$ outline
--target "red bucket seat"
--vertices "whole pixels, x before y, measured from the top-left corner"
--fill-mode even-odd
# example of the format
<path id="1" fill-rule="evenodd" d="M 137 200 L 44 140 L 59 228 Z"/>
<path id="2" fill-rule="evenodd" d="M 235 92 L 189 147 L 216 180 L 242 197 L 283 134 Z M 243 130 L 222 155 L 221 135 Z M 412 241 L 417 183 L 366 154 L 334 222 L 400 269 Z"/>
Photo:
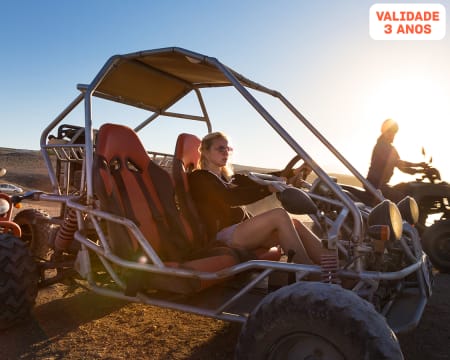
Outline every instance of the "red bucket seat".
<path id="1" fill-rule="evenodd" d="M 189 222 L 184 219 L 175 200 L 175 191 L 172 179 L 168 172 L 152 161 L 134 130 L 125 126 L 113 124 L 105 124 L 98 130 L 93 170 L 94 174 L 94 191 L 100 202 L 101 209 L 132 220 L 166 266 L 209 272 L 215 272 L 239 263 L 239 258 L 233 250 L 225 247 L 211 247 L 195 237 Z M 130 271 L 130 281 L 133 285 L 131 292 L 147 287 L 183 293 L 198 291 L 222 280 L 206 281 L 197 277 L 185 278 L 174 275 L 159 275 L 155 273 Z M 142 256 L 143 252 L 136 238 L 128 228 L 117 222 L 107 221 L 107 229 L 111 247 L 115 254 L 127 260 L 138 261 Z"/>

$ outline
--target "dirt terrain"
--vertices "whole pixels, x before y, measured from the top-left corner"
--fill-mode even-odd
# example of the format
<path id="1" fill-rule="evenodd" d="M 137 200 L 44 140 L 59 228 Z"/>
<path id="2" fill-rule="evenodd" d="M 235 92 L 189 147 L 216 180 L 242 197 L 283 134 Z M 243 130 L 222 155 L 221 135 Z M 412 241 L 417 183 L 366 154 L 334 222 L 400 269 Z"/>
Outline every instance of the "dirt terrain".
<path id="1" fill-rule="evenodd" d="M 63 284 L 56 284 L 40 291 L 34 312 L 32 321 L 0 333 L 0 359 L 183 359 L 232 359 L 234 348 L 240 329 L 240 324 L 228 323 L 185 313 L 149 306 L 134 304 L 99 296 L 68 282 Z M 406 360 L 435 360 L 450 359 L 450 275 L 436 273 L 432 295 L 418 328 L 412 332 L 399 337 Z M 14 183 L 26 189 L 36 189 L 49 190 L 50 186 L 39 153 L 0 148 L 0 166 L 8 169 L 7 176 L 0 181 Z M 40 207 L 52 213 L 56 210 L 44 202 Z"/>

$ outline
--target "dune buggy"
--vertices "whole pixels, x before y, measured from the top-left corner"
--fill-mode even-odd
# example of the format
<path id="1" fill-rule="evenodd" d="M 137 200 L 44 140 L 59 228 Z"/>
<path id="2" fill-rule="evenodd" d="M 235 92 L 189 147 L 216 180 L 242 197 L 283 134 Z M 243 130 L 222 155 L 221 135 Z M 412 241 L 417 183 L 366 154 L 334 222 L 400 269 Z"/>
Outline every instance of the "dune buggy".
<path id="1" fill-rule="evenodd" d="M 431 292 L 429 265 L 414 224 L 417 220 L 412 198 L 405 198 L 400 207 L 380 197 L 380 204 L 373 208 L 355 202 L 306 151 L 296 138 L 262 103 L 259 94 L 266 96 L 287 110 L 312 138 L 317 140 L 360 181 L 366 181 L 308 120 L 281 94 L 244 77 L 214 58 L 179 48 L 166 48 L 112 56 L 88 85 L 78 85 L 79 94 L 42 132 L 40 144 L 53 188 L 53 193 L 29 192 L 19 197 L 22 201 L 45 200 L 60 204 L 60 216 L 45 219 L 50 225 L 47 238 L 33 240 L 48 244 L 52 251 L 51 257 L 37 261 L 41 286 L 68 276 L 75 277 L 98 294 L 202 315 L 243 324 L 235 353 L 238 359 L 275 359 L 319 357 L 338 359 L 402 359 L 402 353 L 395 334 L 411 330 L 418 324 Z M 223 112 L 231 111 L 231 104 L 205 94 L 226 89 L 236 91 L 253 112 L 266 123 L 296 156 L 285 168 L 286 173 L 300 157 L 312 170 L 317 178 L 303 190 L 286 184 L 281 179 L 252 172 L 248 176 L 256 182 L 277 184 L 280 193 L 271 206 L 284 206 L 290 213 L 309 222 L 325 246 L 336 253 L 316 265 L 294 264 L 279 248 L 263 249 L 243 255 L 230 248 L 212 245 L 202 234 L 201 222 L 190 199 L 187 174 L 195 165 L 198 155 L 199 138 L 182 127 L 172 144 L 173 152 L 149 151 L 143 143 L 145 131 L 155 125 L 198 123 L 204 127 L 202 134 L 213 131 L 206 99 L 224 107 Z M 146 118 L 133 126 L 109 120 L 116 113 L 108 113 L 103 122 L 93 111 L 110 102 L 141 110 Z M 199 113 L 180 112 L 176 106 L 189 95 L 198 105 Z M 68 121 L 80 104 L 84 120 L 80 126 Z M 164 133 L 156 129 L 149 131 L 159 137 Z M 234 126 L 244 131 L 241 119 Z M 303 132 L 300 136 L 304 145 L 308 142 Z M 368 184 L 375 196 L 381 196 Z M 318 277 L 323 281 L 309 280 Z"/>

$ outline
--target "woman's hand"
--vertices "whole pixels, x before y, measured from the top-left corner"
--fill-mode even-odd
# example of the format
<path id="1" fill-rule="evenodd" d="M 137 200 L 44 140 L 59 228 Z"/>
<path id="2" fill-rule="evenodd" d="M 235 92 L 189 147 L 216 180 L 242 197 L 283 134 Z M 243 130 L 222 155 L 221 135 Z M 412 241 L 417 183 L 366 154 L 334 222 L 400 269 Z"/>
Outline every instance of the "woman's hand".
<path id="1" fill-rule="evenodd" d="M 308 164 L 304 163 L 302 165 L 297 168 L 293 169 L 293 172 L 295 177 L 299 177 L 303 180 L 307 180 L 305 179 L 311 174 L 312 170 L 309 166 Z"/>
<path id="2" fill-rule="evenodd" d="M 294 186 L 295 187 L 302 188 L 304 185 L 306 178 L 311 174 L 312 170 L 306 163 L 303 163 L 302 165 L 297 168 L 296 168 L 291 171 L 295 174 L 294 175 L 288 179 L 288 184 L 290 184 Z"/>

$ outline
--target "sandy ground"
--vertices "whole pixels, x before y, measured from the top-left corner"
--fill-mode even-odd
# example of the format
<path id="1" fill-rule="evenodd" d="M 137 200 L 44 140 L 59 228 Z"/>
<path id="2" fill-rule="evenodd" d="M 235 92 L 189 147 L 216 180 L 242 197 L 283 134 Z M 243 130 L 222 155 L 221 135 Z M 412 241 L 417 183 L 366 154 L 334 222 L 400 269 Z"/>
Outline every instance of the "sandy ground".
<path id="1" fill-rule="evenodd" d="M 54 285 L 40 291 L 31 322 L 0 332 L 0 359 L 156 359 L 232 359 L 235 345 L 240 329 L 240 325 L 146 305 L 128 303 L 100 296 L 68 283 Z M 399 337 L 406 360 L 437 360 L 450 359 L 450 275 L 437 273 L 435 277 L 433 293 L 418 327 L 410 333 Z M 22 167 L 21 174 L 26 173 L 27 187 L 37 187 L 36 183 L 40 178 L 33 177 Z M 37 166 L 35 162 L 29 162 L 30 169 Z M 16 158 L 10 156 L 9 168 Z M 19 174 L 13 179 L 21 179 Z M 51 210 L 43 204 L 44 209 Z"/>
<path id="2" fill-rule="evenodd" d="M 0 359 L 126 359 L 233 359 L 233 351 L 240 329 L 240 325 L 150 306 L 129 303 L 99 296 L 79 288 L 74 289 L 65 284 L 56 284 L 40 292 L 32 322 L 11 329 L 0 334 Z M 437 360 L 450 359 L 450 316 L 449 275 L 436 274 L 434 292 L 418 328 L 412 332 L 399 337 L 406 360 Z"/>

